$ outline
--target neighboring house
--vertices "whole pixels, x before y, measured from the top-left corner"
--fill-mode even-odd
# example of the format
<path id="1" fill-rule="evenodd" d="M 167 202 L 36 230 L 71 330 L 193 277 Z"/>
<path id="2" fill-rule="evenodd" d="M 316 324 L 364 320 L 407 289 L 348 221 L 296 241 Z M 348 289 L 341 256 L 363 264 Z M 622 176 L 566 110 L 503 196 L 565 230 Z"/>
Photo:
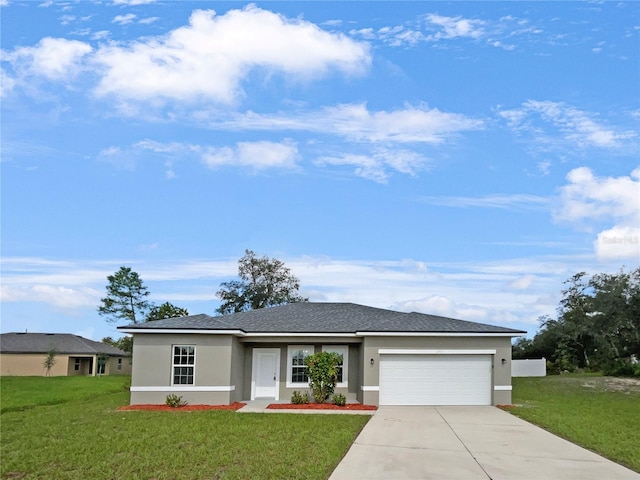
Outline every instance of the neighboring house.
<path id="1" fill-rule="evenodd" d="M 113 346 L 90 340 L 76 335 L 56 333 L 8 333 L 0 335 L 0 374 L 18 376 L 40 376 L 44 375 L 59 376 L 84 375 L 104 375 L 131 374 L 131 363 L 130 356 L 125 352 Z M 51 350 L 55 351 L 55 363 L 48 373 L 44 365 L 45 359 Z"/>
<path id="2" fill-rule="evenodd" d="M 168 394 L 178 394 L 191 404 L 221 404 L 264 398 L 288 402 L 293 392 L 309 389 L 304 358 L 314 352 L 333 351 L 344 355 L 335 392 L 347 395 L 347 400 L 376 405 L 484 405 L 509 404 L 511 400 L 511 338 L 527 333 L 518 330 L 417 313 L 404 313 L 347 303 L 321 303 L 303 302 L 215 317 L 203 314 L 143 323 L 117 328 L 133 335 L 133 360 L 131 404 L 163 404 Z"/>

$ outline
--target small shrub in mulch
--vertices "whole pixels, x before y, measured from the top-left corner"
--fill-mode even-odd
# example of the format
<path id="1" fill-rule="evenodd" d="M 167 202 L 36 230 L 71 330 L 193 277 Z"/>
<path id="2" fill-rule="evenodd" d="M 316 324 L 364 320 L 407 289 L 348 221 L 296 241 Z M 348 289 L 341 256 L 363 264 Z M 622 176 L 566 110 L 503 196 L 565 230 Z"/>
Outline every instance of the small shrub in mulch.
<path id="1" fill-rule="evenodd" d="M 188 405 L 177 407 L 171 407 L 166 405 L 146 404 L 122 406 L 117 409 L 120 411 L 195 411 L 218 410 L 231 410 L 236 411 L 247 404 L 240 402 L 236 402 L 230 405 Z"/>
<path id="2" fill-rule="evenodd" d="M 269 409 L 284 410 L 289 409 L 334 410 L 377 410 L 378 407 L 373 405 L 353 404 L 347 404 L 343 406 L 337 406 L 339 405 L 325 403 L 321 404 L 317 403 L 299 404 L 281 404 L 273 403 L 275 404 L 270 404 L 265 408 Z"/>

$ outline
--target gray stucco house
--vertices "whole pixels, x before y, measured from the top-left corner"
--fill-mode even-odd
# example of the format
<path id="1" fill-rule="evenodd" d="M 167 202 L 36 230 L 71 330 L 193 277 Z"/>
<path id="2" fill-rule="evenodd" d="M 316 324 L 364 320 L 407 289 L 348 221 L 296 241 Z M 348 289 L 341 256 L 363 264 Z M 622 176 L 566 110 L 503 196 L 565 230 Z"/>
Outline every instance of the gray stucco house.
<path id="1" fill-rule="evenodd" d="M 169 393 L 179 395 L 191 404 L 224 404 L 261 398 L 288 401 L 293 391 L 305 391 L 308 386 L 303 357 L 320 351 L 336 351 L 344 356 L 336 391 L 347 396 L 348 401 L 376 405 L 488 405 L 511 403 L 511 338 L 527 333 L 519 330 L 418 313 L 406 313 L 347 303 L 325 303 L 303 302 L 216 317 L 203 314 L 120 327 L 120 331 L 133 335 L 133 360 L 131 404 L 162 404 Z"/>

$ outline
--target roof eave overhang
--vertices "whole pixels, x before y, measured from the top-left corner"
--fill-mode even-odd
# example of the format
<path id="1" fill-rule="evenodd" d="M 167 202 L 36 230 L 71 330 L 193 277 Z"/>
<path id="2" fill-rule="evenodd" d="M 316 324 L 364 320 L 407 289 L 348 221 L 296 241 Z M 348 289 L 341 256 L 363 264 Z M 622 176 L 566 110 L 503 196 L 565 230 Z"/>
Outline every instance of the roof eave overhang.
<path id="1" fill-rule="evenodd" d="M 379 331 L 363 332 L 356 332 L 356 336 L 391 336 L 398 337 L 396 336 L 411 337 L 518 337 L 526 334 L 526 332 L 519 333 L 515 332 L 511 333 L 512 332 L 396 332 L 398 331 L 390 332 Z"/>
<path id="2" fill-rule="evenodd" d="M 207 329 L 166 329 L 132 328 L 120 327 L 117 329 L 125 333 L 136 334 L 144 333 L 149 334 L 195 334 L 218 335 L 232 335 L 241 337 L 334 337 L 351 338 L 373 336 L 414 337 L 518 337 L 526 334 L 526 332 L 420 332 L 394 331 L 390 332 L 378 331 L 358 331 L 354 333 L 346 332 L 255 332 L 249 333 L 239 329 L 233 330 Z"/>
<path id="3" fill-rule="evenodd" d="M 232 330 L 208 329 L 196 329 L 156 328 L 138 328 L 118 327 L 118 330 L 125 333 L 134 334 L 146 333 L 161 334 L 197 334 L 220 335 L 226 335 L 245 336 L 246 332 L 238 329 Z"/>

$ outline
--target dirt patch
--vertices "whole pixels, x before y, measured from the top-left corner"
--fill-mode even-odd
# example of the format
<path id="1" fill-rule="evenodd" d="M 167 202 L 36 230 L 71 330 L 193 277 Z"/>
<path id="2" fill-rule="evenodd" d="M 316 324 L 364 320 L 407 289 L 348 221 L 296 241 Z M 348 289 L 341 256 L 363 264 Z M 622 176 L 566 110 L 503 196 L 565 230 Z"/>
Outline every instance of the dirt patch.
<path id="1" fill-rule="evenodd" d="M 229 410 L 236 411 L 247 404 L 240 402 L 236 402 L 230 405 L 188 405 L 180 407 L 171 407 L 164 405 L 145 404 L 124 406 L 117 409 L 120 411 L 195 411 L 218 410 Z"/>
<path id="2" fill-rule="evenodd" d="M 343 406 L 339 406 L 334 404 L 327 404 L 309 403 L 307 404 L 270 404 L 265 408 L 270 409 L 288 409 L 321 410 L 377 410 L 377 407 L 372 405 L 354 404 L 347 404 Z"/>
<path id="3" fill-rule="evenodd" d="M 611 391 L 627 393 L 640 393 L 640 379 L 613 377 L 595 377 L 591 378 L 583 378 L 581 382 L 582 387 L 599 391 Z"/>

